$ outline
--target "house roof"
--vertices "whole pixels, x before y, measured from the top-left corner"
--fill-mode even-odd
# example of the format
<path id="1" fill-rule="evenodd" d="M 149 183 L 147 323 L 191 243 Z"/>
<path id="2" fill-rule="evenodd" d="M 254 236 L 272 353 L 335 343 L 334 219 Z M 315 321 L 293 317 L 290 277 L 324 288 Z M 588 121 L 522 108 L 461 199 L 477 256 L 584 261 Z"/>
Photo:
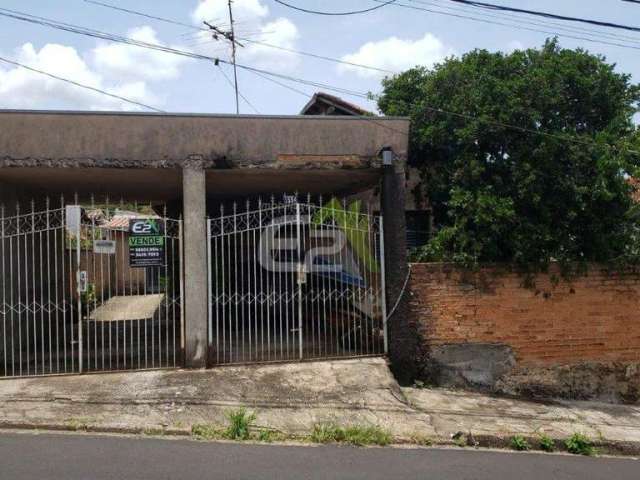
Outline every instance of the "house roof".
<path id="1" fill-rule="evenodd" d="M 300 113 L 302 115 L 318 115 L 318 111 L 325 107 L 332 107 L 338 111 L 338 113 L 334 113 L 334 115 L 356 116 L 371 115 L 372 113 L 355 104 L 346 101 L 339 97 L 322 92 L 316 92 L 309 102 L 304 106 Z"/>
<path id="2" fill-rule="evenodd" d="M 640 203 L 640 178 L 631 177 L 628 179 L 628 183 L 633 187 L 633 191 L 631 193 L 632 199 L 633 197 L 634 202 L 639 203 Z"/>

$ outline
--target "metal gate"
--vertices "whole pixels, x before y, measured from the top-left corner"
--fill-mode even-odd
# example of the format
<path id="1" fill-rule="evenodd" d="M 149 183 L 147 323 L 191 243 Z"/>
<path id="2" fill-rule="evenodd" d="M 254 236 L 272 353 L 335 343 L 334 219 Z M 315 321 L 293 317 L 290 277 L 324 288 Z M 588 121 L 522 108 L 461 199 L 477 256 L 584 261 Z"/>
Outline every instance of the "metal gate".
<path id="1" fill-rule="evenodd" d="M 50 208 L 49 202 L 38 211 L 33 202 L 29 213 L 23 213 L 18 206 L 13 215 L 6 215 L 3 207 L 0 217 L 0 376 L 20 376 L 77 373 L 96 371 L 172 367 L 181 365 L 182 339 L 181 276 L 181 221 L 157 215 L 150 209 L 144 214 L 128 205 L 112 206 L 108 204 L 82 206 L 65 204 L 63 199 L 58 208 Z M 129 221 L 136 218 L 150 218 L 162 225 L 163 265 L 144 268 L 132 268 L 129 264 Z"/>
<path id="2" fill-rule="evenodd" d="M 362 212 L 359 200 L 350 204 L 334 199 L 324 205 L 322 201 L 301 203 L 294 197 L 285 197 L 284 202 L 246 202 L 242 205 L 220 206 L 220 215 L 208 220 L 209 283 L 209 339 L 210 356 L 216 364 L 245 363 L 378 355 L 387 353 L 384 266 L 383 224 L 380 216 Z"/>

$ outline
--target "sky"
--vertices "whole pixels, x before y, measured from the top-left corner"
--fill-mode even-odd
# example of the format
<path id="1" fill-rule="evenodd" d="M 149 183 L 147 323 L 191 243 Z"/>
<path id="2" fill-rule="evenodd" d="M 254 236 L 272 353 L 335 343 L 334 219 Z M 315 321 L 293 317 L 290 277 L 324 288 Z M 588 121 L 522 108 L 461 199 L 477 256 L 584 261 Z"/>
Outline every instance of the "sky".
<path id="1" fill-rule="evenodd" d="M 270 0 L 233 0 L 237 39 L 246 39 L 238 49 L 238 64 L 362 93 L 379 93 L 384 72 L 316 59 L 254 43 L 256 41 L 378 68 L 387 72 L 399 72 L 416 65 L 432 66 L 450 55 L 460 55 L 475 48 L 502 51 L 541 46 L 546 38 L 558 33 L 561 45 L 570 48 L 582 47 L 617 64 L 617 71 L 633 74 L 633 80 L 640 83 L 640 33 L 479 9 L 444 0 L 403 0 L 368 13 L 350 16 L 320 16 L 295 11 Z M 0 16 L 0 56 L 164 111 L 204 113 L 235 113 L 235 98 L 232 85 L 233 69 L 228 65 L 198 60 L 73 34 Z M 185 26 L 164 23 L 77 0 L 1 0 L 0 7 L 136 39 L 230 61 L 230 46 L 204 32 Z M 141 107 L 0 62 L 0 108 L 98 110 L 146 110 Z M 315 91 L 324 90 L 375 111 L 375 103 L 366 99 L 277 78 L 290 89 L 241 68 L 238 73 L 241 98 L 240 111 L 244 114 L 297 114 Z M 99 0 L 119 6 L 201 28 L 205 20 L 225 30 L 229 26 L 227 0 Z M 640 5 L 616 0 L 491 0 L 495 3 L 640 27 Z M 378 0 L 285 0 L 305 8 L 335 12 L 362 9 L 378 5 Z"/>

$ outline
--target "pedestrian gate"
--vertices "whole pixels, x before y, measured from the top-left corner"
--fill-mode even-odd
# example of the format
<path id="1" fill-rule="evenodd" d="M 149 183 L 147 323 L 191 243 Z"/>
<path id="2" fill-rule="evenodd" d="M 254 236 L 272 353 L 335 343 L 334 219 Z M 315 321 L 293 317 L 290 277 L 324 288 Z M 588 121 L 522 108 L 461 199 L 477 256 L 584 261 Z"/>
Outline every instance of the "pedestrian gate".
<path id="1" fill-rule="evenodd" d="M 23 376 L 113 370 L 172 367 L 181 365 L 182 314 L 181 301 L 181 221 L 159 216 L 150 207 L 146 213 L 125 205 L 116 208 L 107 204 L 84 207 L 62 203 L 59 208 L 50 208 L 48 204 L 38 211 L 32 203 L 31 211 L 24 213 L 18 207 L 13 215 L 5 215 L 4 207 L 0 219 L 0 376 Z M 163 244 L 161 266 L 134 268 L 130 266 L 129 227 L 131 219 L 149 219 L 162 227 L 157 236 L 157 242 Z"/>
<path id="2" fill-rule="evenodd" d="M 216 364 L 244 363 L 377 355 L 386 353 L 386 307 L 385 303 L 383 225 L 381 216 L 361 212 L 360 201 L 349 205 L 335 199 L 327 204 L 300 203 L 292 196 L 281 202 L 247 202 L 242 205 L 221 206 L 219 215 L 208 220 L 209 284 L 209 357 Z"/>

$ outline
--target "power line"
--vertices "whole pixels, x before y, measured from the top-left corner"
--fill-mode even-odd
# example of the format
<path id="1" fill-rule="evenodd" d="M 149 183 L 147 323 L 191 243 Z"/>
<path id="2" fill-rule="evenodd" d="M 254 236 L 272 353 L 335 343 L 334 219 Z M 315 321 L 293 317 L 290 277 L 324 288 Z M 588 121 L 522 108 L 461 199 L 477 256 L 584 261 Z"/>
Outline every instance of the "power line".
<path id="1" fill-rule="evenodd" d="M 273 0 L 277 3 L 292 9 L 302 12 L 312 14 L 328 16 L 343 16 L 361 14 L 370 12 L 384 7 L 385 6 L 390 5 L 396 2 L 398 0 L 390 0 L 380 5 L 361 10 L 341 12 L 332 12 L 320 11 L 312 10 L 300 7 L 287 3 L 282 0 Z"/>
<path id="2" fill-rule="evenodd" d="M 448 1 L 491 10 L 495 10 L 506 11 L 560 20 L 567 21 L 590 24 L 593 25 L 626 30 L 640 32 L 640 27 L 631 26 L 627 25 L 584 18 L 560 15 L 547 12 L 517 8 L 470 0 L 448 0 Z"/>
<path id="3" fill-rule="evenodd" d="M 245 42 L 263 46 L 274 49 L 322 60 L 381 72 L 381 73 L 392 74 L 397 73 L 392 71 L 376 67 L 343 60 L 319 54 L 302 51 L 248 38 L 243 36 L 239 36 L 236 38 Z M 203 32 L 209 32 L 210 30 L 205 28 L 199 27 L 174 20 L 120 7 L 106 3 L 94 0 L 84 0 L 85 2 L 139 16 L 144 17 L 162 22 L 181 26 Z"/>
<path id="4" fill-rule="evenodd" d="M 247 105 L 254 110 L 255 113 L 260 114 L 260 113 L 256 107 L 238 90 L 238 94 Z M 233 82 L 227 75 L 224 71 L 222 67 L 222 66 L 219 65 L 219 71 L 230 86 L 235 89 L 235 85 Z"/>
<path id="5" fill-rule="evenodd" d="M 608 45 L 637 50 L 640 50 L 640 46 L 636 46 L 610 41 L 598 40 L 585 36 L 562 33 L 554 31 L 543 30 L 491 20 L 460 14 L 443 12 L 443 11 L 396 2 L 392 6 L 408 9 L 427 12 L 442 15 L 469 20 L 482 23 L 502 26 L 510 28 L 516 28 L 522 30 L 535 32 L 550 35 L 601 44 Z M 418 3 L 422 3 L 415 0 L 407 0 Z M 383 1 L 381 0 L 373 0 L 376 1 Z"/>
<path id="6" fill-rule="evenodd" d="M 135 105 L 157 112 L 166 113 L 162 110 L 127 98 L 116 94 L 111 93 L 101 89 L 77 82 L 73 80 L 55 75 L 45 71 L 34 68 L 12 60 L 0 56 L 0 61 L 52 78 L 82 88 L 107 96 Z"/>
<path id="7" fill-rule="evenodd" d="M 157 44 L 139 41 L 131 38 L 65 23 L 16 11 L 0 8 L 0 15 L 18 20 L 40 25 L 69 32 L 114 42 L 126 44 L 200 60 L 231 65 L 231 62 L 214 57 L 169 47 Z M 364 98 L 368 98 L 367 94 L 350 90 L 344 88 L 309 80 L 296 78 L 273 72 L 258 69 L 245 65 L 237 64 L 237 67 L 248 70 L 254 70 L 264 74 L 274 76 L 291 80 L 308 85 L 326 89 L 335 92 Z"/>
<path id="8" fill-rule="evenodd" d="M 136 41 L 127 37 L 123 37 L 67 24 L 29 15 L 31 19 L 20 16 L 18 11 L 11 15 L 1 12 L 8 9 L 0 9 L 0 15 L 8 17 L 61 29 L 75 33 L 91 36 L 117 42 L 125 43 L 141 47 L 189 57 L 201 60 L 211 61 L 231 65 L 229 62 L 215 58 L 149 43 Z M 293 82 L 325 89 L 370 100 L 375 99 L 376 96 L 366 93 L 304 79 L 298 78 L 245 65 L 237 64 L 238 68 L 257 73 Z M 573 137 L 555 134 L 482 118 L 481 121 L 488 124 L 532 134 L 545 136 L 568 142 L 596 147 L 607 147 L 614 150 L 618 149 L 616 145 L 606 144 L 600 145 L 594 142 Z M 424 109 L 443 114 L 451 115 L 461 118 L 481 120 L 472 115 L 449 111 L 435 107 L 424 105 Z M 367 121 L 371 121 L 392 130 L 398 130 L 371 119 L 364 117 Z M 639 151 L 624 148 L 624 150 L 635 155 L 640 155 Z M 141 105 L 156 110 L 155 108 L 140 104 Z"/>
<path id="9" fill-rule="evenodd" d="M 479 15 L 486 18 L 503 19 L 515 22 L 521 24 L 540 26 L 547 28 L 557 28 L 563 31 L 567 31 L 572 33 L 587 34 L 597 37 L 601 37 L 618 40 L 628 40 L 634 43 L 640 44 L 640 37 L 636 36 L 619 34 L 621 33 L 589 29 L 583 27 L 570 25 L 566 23 L 552 22 L 545 22 L 541 20 L 524 18 L 522 15 L 495 12 L 493 13 L 485 13 L 474 7 L 470 7 L 462 5 L 449 6 L 441 5 L 449 0 L 433 0 L 429 1 L 421 0 L 408 0 L 413 2 L 453 11 L 461 12 L 469 14 L 471 11 L 475 15 Z"/>

